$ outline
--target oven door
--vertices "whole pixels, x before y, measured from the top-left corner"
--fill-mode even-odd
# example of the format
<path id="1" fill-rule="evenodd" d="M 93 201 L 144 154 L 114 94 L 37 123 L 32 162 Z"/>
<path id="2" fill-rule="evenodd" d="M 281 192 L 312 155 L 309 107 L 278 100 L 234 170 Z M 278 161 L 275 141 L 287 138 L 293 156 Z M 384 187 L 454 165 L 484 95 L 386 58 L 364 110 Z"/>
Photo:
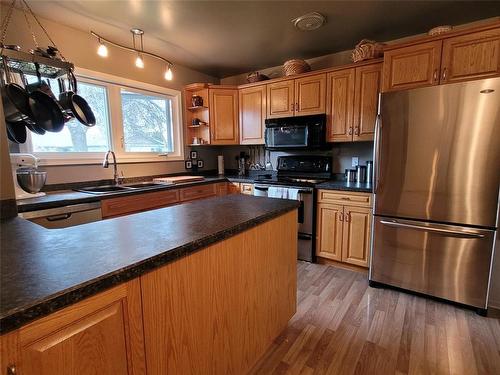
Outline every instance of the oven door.
<path id="1" fill-rule="evenodd" d="M 307 148 L 309 144 L 308 140 L 309 136 L 308 127 L 305 125 L 291 125 L 287 126 L 270 126 L 265 128 L 265 146 L 269 149 L 282 149 Z"/>

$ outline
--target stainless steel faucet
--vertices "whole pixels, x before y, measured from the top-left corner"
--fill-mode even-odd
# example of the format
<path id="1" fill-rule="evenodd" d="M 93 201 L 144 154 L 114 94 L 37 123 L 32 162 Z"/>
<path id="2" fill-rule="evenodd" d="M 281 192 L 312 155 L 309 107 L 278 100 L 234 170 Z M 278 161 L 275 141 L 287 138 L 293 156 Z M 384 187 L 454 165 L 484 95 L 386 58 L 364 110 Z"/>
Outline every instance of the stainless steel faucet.
<path id="1" fill-rule="evenodd" d="M 102 164 L 103 168 L 107 168 L 109 167 L 109 163 L 108 159 L 110 154 L 111 154 L 113 158 L 114 172 L 113 176 L 115 185 L 118 185 L 120 181 L 117 168 L 116 157 L 114 152 L 110 150 L 109 149 L 106 153 Z"/>

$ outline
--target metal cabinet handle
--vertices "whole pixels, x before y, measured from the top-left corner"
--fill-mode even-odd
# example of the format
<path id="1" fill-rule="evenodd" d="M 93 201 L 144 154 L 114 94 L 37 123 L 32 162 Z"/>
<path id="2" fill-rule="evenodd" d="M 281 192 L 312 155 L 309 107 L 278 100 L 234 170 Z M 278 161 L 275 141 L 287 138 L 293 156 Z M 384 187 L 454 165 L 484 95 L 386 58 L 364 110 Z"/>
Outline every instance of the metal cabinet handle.
<path id="1" fill-rule="evenodd" d="M 441 234 L 446 234 L 454 236 L 472 238 L 484 238 L 484 235 L 477 232 L 464 230 L 463 231 L 440 228 L 422 225 L 402 223 L 395 220 L 388 221 L 386 220 L 381 220 L 380 223 L 387 226 L 396 227 L 406 228 L 436 233 Z"/>
<path id="2" fill-rule="evenodd" d="M 339 221 L 344 221 L 344 214 L 342 211 L 339 216 Z"/>
<path id="3" fill-rule="evenodd" d="M 447 78 L 447 68 L 445 68 L 447 67 L 443 68 L 442 79 L 444 82 Z"/>
<path id="4" fill-rule="evenodd" d="M 433 75 L 433 81 L 436 82 L 437 82 L 438 78 L 438 69 L 435 69 Z"/>
<path id="5" fill-rule="evenodd" d="M 349 223 L 350 221 L 351 223 L 351 218 L 350 213 L 346 213 L 345 216 L 345 221 Z"/>
<path id="6" fill-rule="evenodd" d="M 359 126 L 356 126 L 354 129 L 354 133 L 355 135 L 359 135 Z"/>
<path id="7" fill-rule="evenodd" d="M 351 135 L 353 134 L 353 128 L 351 127 L 349 127 L 348 134 Z"/>
<path id="8" fill-rule="evenodd" d="M 7 375 L 15 375 L 17 374 L 16 367 L 15 365 L 9 365 L 7 368 Z"/>

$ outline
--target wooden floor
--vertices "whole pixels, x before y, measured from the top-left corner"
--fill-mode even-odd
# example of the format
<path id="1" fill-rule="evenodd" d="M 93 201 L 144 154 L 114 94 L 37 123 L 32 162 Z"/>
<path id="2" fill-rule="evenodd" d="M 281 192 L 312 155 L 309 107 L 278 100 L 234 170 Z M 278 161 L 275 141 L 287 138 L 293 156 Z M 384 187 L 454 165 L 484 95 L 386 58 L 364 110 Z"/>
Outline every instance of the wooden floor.
<path id="1" fill-rule="evenodd" d="M 272 346 L 251 373 L 255 375 L 272 374 L 379 374 L 383 375 L 396 374 L 500 374 L 500 323 L 498 319 L 481 317 L 471 311 L 435 301 L 388 289 L 376 289 L 368 287 L 366 275 L 356 272 L 325 265 L 298 262 L 298 303 L 297 312 L 281 336 L 276 339 Z"/>

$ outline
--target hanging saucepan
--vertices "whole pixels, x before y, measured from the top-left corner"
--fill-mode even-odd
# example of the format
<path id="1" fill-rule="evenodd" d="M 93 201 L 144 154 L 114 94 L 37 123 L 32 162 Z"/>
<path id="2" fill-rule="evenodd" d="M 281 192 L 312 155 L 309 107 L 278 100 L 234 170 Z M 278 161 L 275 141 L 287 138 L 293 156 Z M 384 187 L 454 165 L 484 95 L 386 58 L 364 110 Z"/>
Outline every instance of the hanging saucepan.
<path id="1" fill-rule="evenodd" d="M 25 143 L 27 138 L 27 133 L 25 125 L 24 120 L 21 120 L 17 121 L 6 121 L 7 133 L 8 137 L 12 142 L 20 144 L 21 143 Z"/>
<path id="2" fill-rule="evenodd" d="M 15 121 L 32 116 L 29 103 L 29 96 L 25 89 L 16 83 L 12 83 L 7 58 L 2 57 L 5 76 L 5 81 L 0 73 L 1 84 L 2 88 L 1 91 L 4 110 L 4 116 L 7 121 Z"/>
<path id="3" fill-rule="evenodd" d="M 58 132 L 62 130 L 65 123 L 68 119 L 64 114 L 62 109 L 53 95 L 48 94 L 47 87 L 51 94 L 52 92 L 49 86 L 45 83 L 42 82 L 38 64 L 35 64 L 37 69 L 38 84 L 32 84 L 27 86 L 28 90 L 34 90 L 29 94 L 30 98 L 30 102 L 31 111 L 35 120 L 36 126 L 46 131 L 53 132 Z"/>
<path id="4" fill-rule="evenodd" d="M 19 121 L 23 121 L 25 126 L 31 131 L 37 134 L 42 135 L 46 133 L 46 131 L 37 125 L 33 119 L 31 118 L 27 118 Z M 22 72 L 19 74 L 20 78 L 23 83 L 23 84 L 25 88 L 28 84 L 25 76 Z"/>
<path id="5" fill-rule="evenodd" d="M 94 126 L 96 123 L 96 118 L 90 106 L 84 98 L 77 94 L 77 81 L 72 71 L 68 72 L 69 90 L 66 90 L 64 82 L 61 78 L 59 82 L 61 92 L 59 96 L 59 102 L 63 108 L 65 110 L 75 116 L 78 121 L 87 126 Z"/>

